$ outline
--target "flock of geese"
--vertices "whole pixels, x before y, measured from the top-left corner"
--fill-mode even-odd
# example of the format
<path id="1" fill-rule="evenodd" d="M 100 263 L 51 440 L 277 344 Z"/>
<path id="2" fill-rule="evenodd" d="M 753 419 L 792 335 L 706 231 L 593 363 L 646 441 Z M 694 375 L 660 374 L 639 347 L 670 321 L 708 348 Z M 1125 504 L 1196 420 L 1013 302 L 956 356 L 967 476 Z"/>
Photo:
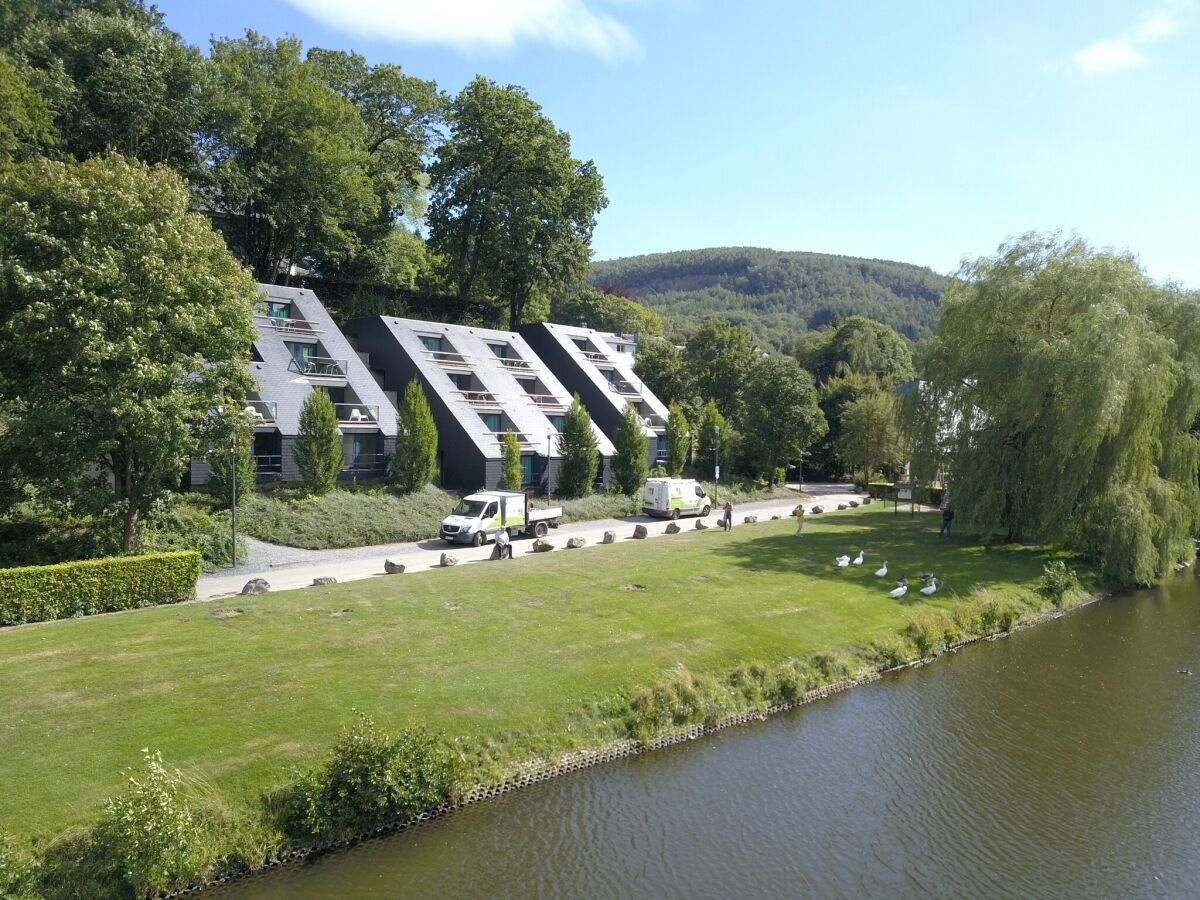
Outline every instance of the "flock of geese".
<path id="1" fill-rule="evenodd" d="M 920 576 L 920 581 L 925 585 L 918 590 L 922 595 L 930 596 L 936 593 L 942 586 L 943 582 L 932 573 L 926 573 Z M 857 567 L 862 565 L 864 561 L 864 551 L 860 549 L 857 556 L 852 559 L 848 554 L 834 558 L 839 568 L 846 568 L 852 565 Z M 896 583 L 896 587 L 888 593 L 893 598 L 898 599 L 904 596 L 908 590 L 909 581 L 907 577 L 902 577 Z M 881 578 L 888 577 L 888 564 L 886 559 L 880 568 L 875 571 L 875 576 Z"/>

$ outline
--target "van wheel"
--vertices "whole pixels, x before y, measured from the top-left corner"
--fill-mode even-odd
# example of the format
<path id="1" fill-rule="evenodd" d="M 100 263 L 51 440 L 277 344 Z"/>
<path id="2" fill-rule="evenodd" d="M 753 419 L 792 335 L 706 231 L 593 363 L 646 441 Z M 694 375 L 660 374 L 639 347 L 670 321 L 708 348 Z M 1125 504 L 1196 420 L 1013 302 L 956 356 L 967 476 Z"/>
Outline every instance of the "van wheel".
<path id="1" fill-rule="evenodd" d="M 539 538 L 546 536 L 548 529 L 545 522 L 537 522 L 534 527 L 534 535 Z"/>
<path id="2" fill-rule="evenodd" d="M 710 514 L 711 510 L 711 506 L 706 504 L 702 509 L 701 513 L 701 517 L 706 517 Z"/>
<path id="3" fill-rule="evenodd" d="M 486 539 L 484 532 L 480 531 L 475 534 L 472 539 L 472 545 L 475 547 L 482 547 Z"/>
<path id="4" fill-rule="evenodd" d="M 671 510 L 670 518 L 673 520 L 677 520 L 680 514 L 678 508 Z"/>

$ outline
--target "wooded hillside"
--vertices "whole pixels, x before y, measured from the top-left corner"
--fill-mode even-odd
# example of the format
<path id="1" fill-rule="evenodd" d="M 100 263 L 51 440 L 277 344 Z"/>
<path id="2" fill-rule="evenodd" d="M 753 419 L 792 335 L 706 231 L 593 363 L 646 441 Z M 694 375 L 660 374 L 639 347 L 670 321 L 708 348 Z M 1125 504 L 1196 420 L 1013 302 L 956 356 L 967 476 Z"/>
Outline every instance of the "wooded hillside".
<path id="1" fill-rule="evenodd" d="M 890 325 L 909 338 L 921 338 L 932 331 L 938 301 L 949 279 L 926 268 L 903 263 L 806 252 L 785 252 L 749 247 L 728 247 L 645 255 L 593 263 L 592 282 L 598 286 L 627 292 L 664 317 L 670 332 L 692 332 L 704 319 L 719 316 L 749 327 L 757 337 L 779 345 L 803 331 L 820 328 L 839 316 L 862 315 Z"/>

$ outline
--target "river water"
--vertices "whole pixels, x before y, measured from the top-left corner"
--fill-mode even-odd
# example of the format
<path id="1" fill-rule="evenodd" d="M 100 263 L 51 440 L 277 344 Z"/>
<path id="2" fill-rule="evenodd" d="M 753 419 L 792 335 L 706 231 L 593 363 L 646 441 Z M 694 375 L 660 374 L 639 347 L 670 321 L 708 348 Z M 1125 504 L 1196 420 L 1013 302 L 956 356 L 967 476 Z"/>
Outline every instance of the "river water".
<path id="1" fill-rule="evenodd" d="M 1188 573 L 1162 588 L 1105 601 L 1007 639 L 971 647 L 927 667 L 912 670 L 781 716 L 662 751 L 584 771 L 486 802 L 409 832 L 236 884 L 220 896 L 246 898 L 459 897 L 1200 897 L 1200 580 Z"/>

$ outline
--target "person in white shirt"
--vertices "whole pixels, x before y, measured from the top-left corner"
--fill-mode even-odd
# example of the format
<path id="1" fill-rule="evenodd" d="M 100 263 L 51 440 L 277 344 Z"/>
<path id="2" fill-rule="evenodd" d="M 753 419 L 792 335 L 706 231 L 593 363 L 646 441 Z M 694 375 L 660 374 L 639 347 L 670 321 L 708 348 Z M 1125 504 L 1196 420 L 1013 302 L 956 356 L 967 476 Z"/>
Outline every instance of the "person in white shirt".
<path id="1" fill-rule="evenodd" d="M 503 528 L 498 531 L 495 541 L 499 559 L 512 558 L 511 540 L 507 528 Z"/>

